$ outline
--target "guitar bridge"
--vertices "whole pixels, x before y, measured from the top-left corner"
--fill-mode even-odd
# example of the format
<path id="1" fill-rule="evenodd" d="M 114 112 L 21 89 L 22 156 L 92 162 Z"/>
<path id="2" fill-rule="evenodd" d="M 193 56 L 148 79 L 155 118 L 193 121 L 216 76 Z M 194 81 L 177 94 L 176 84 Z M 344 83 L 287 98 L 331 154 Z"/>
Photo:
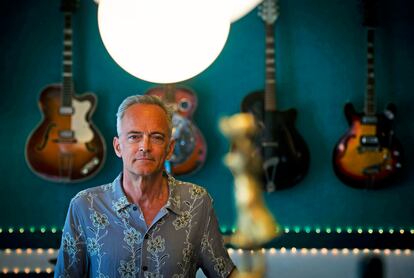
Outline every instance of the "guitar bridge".
<path id="1" fill-rule="evenodd" d="M 381 171 L 381 166 L 379 164 L 375 164 L 375 165 L 370 166 L 363 169 L 363 174 L 369 176 L 371 176 L 377 174 Z"/>

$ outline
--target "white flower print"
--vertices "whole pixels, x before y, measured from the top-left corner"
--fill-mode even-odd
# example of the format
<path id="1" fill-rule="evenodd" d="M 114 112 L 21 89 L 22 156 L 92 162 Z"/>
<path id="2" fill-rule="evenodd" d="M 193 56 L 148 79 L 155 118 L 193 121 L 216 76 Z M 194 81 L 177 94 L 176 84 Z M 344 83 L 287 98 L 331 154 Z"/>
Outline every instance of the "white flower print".
<path id="1" fill-rule="evenodd" d="M 112 207 L 113 209 L 116 213 L 118 217 L 123 218 L 129 218 L 130 216 L 127 210 L 123 210 L 122 208 L 123 208 L 129 204 L 128 200 L 127 200 L 126 196 L 124 196 L 115 201 L 112 202 Z"/>
<path id="2" fill-rule="evenodd" d="M 87 251 L 92 255 L 96 255 L 99 251 L 101 246 L 96 238 L 87 238 Z"/>
<path id="3" fill-rule="evenodd" d="M 90 216 L 90 217 L 92 221 L 93 226 L 99 229 L 103 229 L 108 225 L 109 225 L 108 217 L 104 214 L 102 214 L 96 211 L 94 211 Z"/>
<path id="4" fill-rule="evenodd" d="M 147 251 L 148 251 L 152 254 L 153 254 L 165 251 L 165 239 L 158 235 L 158 236 L 153 239 L 149 240 L 148 243 Z"/>
<path id="5" fill-rule="evenodd" d="M 223 257 L 219 257 L 214 259 L 214 268 L 217 273 L 218 273 L 222 278 L 225 273 L 226 266 L 225 261 Z"/>
<path id="6" fill-rule="evenodd" d="M 123 231 L 124 235 L 124 241 L 130 246 L 134 246 L 132 245 L 136 244 L 140 243 L 142 239 L 142 235 L 136 229 L 132 227 L 129 228 Z"/>
<path id="7" fill-rule="evenodd" d="M 173 222 L 173 224 L 176 230 L 178 230 L 186 227 L 191 219 L 192 217 L 191 213 L 189 211 L 185 211 L 180 217 L 176 218 Z"/>
<path id="8" fill-rule="evenodd" d="M 120 266 L 118 269 L 118 273 L 119 272 L 122 278 L 134 278 L 138 272 L 134 260 L 131 260 L 127 262 L 126 262 L 122 260 L 121 259 Z"/>
<path id="9" fill-rule="evenodd" d="M 120 198 L 116 201 L 112 201 L 112 208 L 116 211 L 121 209 L 130 203 L 128 201 L 126 197 L 127 196 L 124 196 Z"/>
<path id="10" fill-rule="evenodd" d="M 190 188 L 191 198 L 192 199 L 198 199 L 202 197 L 205 193 L 206 192 L 204 188 L 194 185 Z"/>
<path id="11" fill-rule="evenodd" d="M 115 190 L 114 184 L 113 183 L 109 183 L 109 184 L 102 185 L 101 187 L 103 191 L 110 191 L 110 190 L 114 192 Z"/>
<path id="12" fill-rule="evenodd" d="M 205 249 L 206 248 L 209 246 L 208 235 L 209 234 L 204 234 L 201 241 L 201 247 L 203 252 Z"/>
<path id="13" fill-rule="evenodd" d="M 193 254 L 193 249 L 191 244 L 190 243 L 183 249 L 182 254 L 183 252 L 183 261 L 188 263 L 189 261 L 190 263 L 190 260 Z"/>
<path id="14" fill-rule="evenodd" d="M 63 248 L 64 252 L 67 252 L 70 256 L 74 256 L 77 252 L 77 246 L 76 246 L 78 242 L 68 233 L 67 232 L 64 236 L 63 241 Z"/>

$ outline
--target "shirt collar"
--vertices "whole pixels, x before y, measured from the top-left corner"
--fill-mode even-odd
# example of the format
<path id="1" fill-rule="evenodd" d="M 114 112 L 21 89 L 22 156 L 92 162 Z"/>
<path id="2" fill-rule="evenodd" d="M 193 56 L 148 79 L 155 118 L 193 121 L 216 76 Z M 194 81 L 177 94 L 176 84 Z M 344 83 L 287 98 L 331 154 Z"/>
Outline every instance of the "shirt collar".
<path id="1" fill-rule="evenodd" d="M 169 210 L 176 214 L 181 215 L 182 211 L 180 206 L 181 202 L 179 193 L 177 189 L 177 180 L 172 176 L 164 171 L 164 175 L 166 175 L 168 180 L 169 196 L 166 204 L 164 207 Z M 122 187 L 122 177 L 123 173 L 121 172 L 115 179 L 112 184 L 113 184 L 114 194 L 114 199 L 116 204 L 115 208 L 118 212 L 132 205 L 128 200 L 126 196 Z"/>
<path id="2" fill-rule="evenodd" d="M 181 208 L 181 200 L 180 195 L 177 189 L 177 185 L 178 181 L 171 175 L 165 172 L 164 173 L 168 178 L 169 193 L 169 197 L 165 207 L 166 208 L 170 210 L 176 214 L 181 215 L 183 212 Z"/>
<path id="3" fill-rule="evenodd" d="M 121 172 L 115 179 L 113 182 L 114 194 L 113 206 L 115 210 L 119 212 L 124 209 L 132 205 L 128 200 L 125 194 L 121 184 L 122 178 L 123 173 Z"/>

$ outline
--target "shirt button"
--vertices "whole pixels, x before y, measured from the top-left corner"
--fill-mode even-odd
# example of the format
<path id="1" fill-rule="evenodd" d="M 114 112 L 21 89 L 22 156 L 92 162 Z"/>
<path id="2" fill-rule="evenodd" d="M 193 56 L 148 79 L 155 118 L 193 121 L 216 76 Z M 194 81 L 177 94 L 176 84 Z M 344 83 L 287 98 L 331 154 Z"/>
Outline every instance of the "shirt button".
<path id="1" fill-rule="evenodd" d="M 137 206 L 133 206 L 133 210 L 136 211 L 138 209 Z"/>
<path id="2" fill-rule="evenodd" d="M 143 266 L 142 268 L 144 271 L 148 270 L 148 267 L 147 266 Z"/>

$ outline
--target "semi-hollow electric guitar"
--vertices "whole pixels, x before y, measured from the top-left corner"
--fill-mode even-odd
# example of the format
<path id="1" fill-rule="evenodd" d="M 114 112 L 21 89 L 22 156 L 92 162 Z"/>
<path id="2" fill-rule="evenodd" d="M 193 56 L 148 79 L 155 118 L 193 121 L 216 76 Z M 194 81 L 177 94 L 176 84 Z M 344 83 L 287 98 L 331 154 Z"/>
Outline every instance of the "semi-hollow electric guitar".
<path id="1" fill-rule="evenodd" d="M 27 162 L 31 170 L 41 177 L 54 182 L 72 182 L 81 181 L 91 177 L 99 171 L 103 165 L 105 157 L 105 144 L 102 137 L 90 120 L 96 104 L 96 96 L 90 93 L 78 97 L 74 93 L 72 74 L 72 15 L 77 5 L 76 1 L 64 0 L 61 5 L 61 9 L 64 15 L 64 36 L 63 59 L 63 84 L 55 84 L 47 86 L 40 94 L 39 103 L 43 119 L 30 135 L 26 145 L 25 153 Z"/>
<path id="2" fill-rule="evenodd" d="M 167 84 L 165 85 L 152 88 L 147 91 L 146 94 L 157 96 L 163 100 L 166 103 L 171 106 L 174 112 L 173 117 L 173 132 L 172 136 L 176 142 L 172 157 L 169 160 L 171 172 L 176 175 L 190 174 L 201 168 L 205 161 L 207 152 L 207 149 L 204 137 L 199 129 L 192 121 L 192 115 L 196 109 L 198 100 L 196 94 L 191 90 L 183 86 L 178 86 L 174 84 Z"/>
<path id="3" fill-rule="evenodd" d="M 295 122 L 298 112 L 294 109 L 290 109 L 286 111 L 280 111 L 276 109 L 275 46 L 275 37 L 274 24 L 278 16 L 278 8 L 275 0 L 265 0 L 260 7 L 259 14 L 265 23 L 266 35 L 266 47 L 265 51 L 266 63 L 266 71 L 265 90 L 251 93 L 244 98 L 242 102 L 241 108 L 243 112 L 249 112 L 254 115 L 261 129 L 257 139 L 257 146 L 261 153 L 263 162 L 263 174 L 265 191 L 269 192 L 290 187 L 302 180 L 306 174 L 308 170 L 310 162 L 310 154 L 306 143 L 295 127 Z"/>
<path id="4" fill-rule="evenodd" d="M 333 154 L 333 162 L 334 170 L 339 179 L 343 181 L 347 185 L 358 188 L 376 188 L 388 185 L 394 181 L 402 167 L 403 154 L 401 145 L 395 136 L 393 127 L 396 110 L 395 105 L 389 104 L 383 113 L 376 113 L 375 90 L 374 34 L 376 25 L 376 14 L 375 12 L 376 4 L 374 0 L 366 0 L 364 3 L 364 24 L 367 30 L 367 74 L 365 96 L 364 111 L 358 114 L 351 103 L 346 104 L 344 110 L 346 118 L 350 127 L 335 146 Z"/>

